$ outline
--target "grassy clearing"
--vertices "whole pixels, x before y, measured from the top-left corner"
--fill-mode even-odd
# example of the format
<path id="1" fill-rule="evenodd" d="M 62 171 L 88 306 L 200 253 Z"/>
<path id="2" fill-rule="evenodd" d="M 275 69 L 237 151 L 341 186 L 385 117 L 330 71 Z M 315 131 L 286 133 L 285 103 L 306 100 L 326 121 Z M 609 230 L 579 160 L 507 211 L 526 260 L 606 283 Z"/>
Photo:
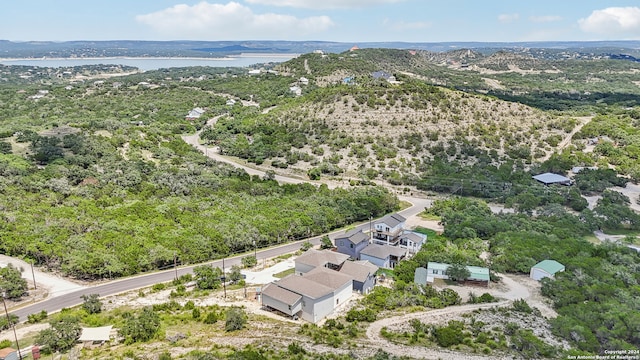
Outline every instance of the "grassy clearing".
<path id="1" fill-rule="evenodd" d="M 273 276 L 277 278 L 284 278 L 284 277 L 295 273 L 295 268 L 293 268 L 274 274 Z"/>
<path id="2" fill-rule="evenodd" d="M 436 215 L 430 214 L 426 212 L 423 212 L 417 215 L 424 220 L 439 221 L 441 220 L 441 217 Z"/>

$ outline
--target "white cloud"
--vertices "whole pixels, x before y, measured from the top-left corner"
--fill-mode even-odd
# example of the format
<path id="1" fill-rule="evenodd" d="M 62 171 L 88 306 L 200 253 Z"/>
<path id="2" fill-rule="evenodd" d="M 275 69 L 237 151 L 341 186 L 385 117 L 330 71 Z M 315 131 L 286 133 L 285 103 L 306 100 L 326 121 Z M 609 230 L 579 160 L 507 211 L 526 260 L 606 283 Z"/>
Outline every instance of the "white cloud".
<path id="1" fill-rule="evenodd" d="M 386 28 L 397 31 L 418 30 L 428 28 L 432 26 L 432 24 L 428 22 L 413 22 L 397 21 L 393 21 L 389 19 L 384 19 L 383 24 Z"/>
<path id="2" fill-rule="evenodd" d="M 250 8 L 236 2 L 230 2 L 226 4 L 212 4 L 204 1 L 192 6 L 181 4 L 162 10 L 153 13 L 136 16 L 136 21 L 149 26 L 161 34 L 170 36 L 175 39 L 208 40 L 220 40 L 301 39 L 322 32 L 333 26 L 332 20 L 327 16 L 318 16 L 303 18 L 299 18 L 289 15 L 272 13 L 256 14 Z"/>
<path id="3" fill-rule="evenodd" d="M 551 15 L 547 15 L 543 16 L 530 16 L 529 19 L 530 21 L 538 23 L 543 23 L 561 21 L 562 17 L 561 16 Z"/>
<path id="4" fill-rule="evenodd" d="M 288 7 L 316 9 L 360 8 L 386 4 L 391 4 L 401 2 L 406 0 L 245 0 L 247 3 L 265 5 L 270 5 Z"/>
<path id="5" fill-rule="evenodd" d="M 636 36 L 640 35 L 640 7 L 610 7 L 603 9 L 593 11 L 590 16 L 579 20 L 578 23 L 582 31 L 598 34 L 621 36 Z"/>
<path id="6" fill-rule="evenodd" d="M 511 22 L 516 21 L 520 18 L 520 15 L 516 13 L 512 14 L 501 14 L 498 16 L 498 20 L 503 23 L 507 23 Z"/>

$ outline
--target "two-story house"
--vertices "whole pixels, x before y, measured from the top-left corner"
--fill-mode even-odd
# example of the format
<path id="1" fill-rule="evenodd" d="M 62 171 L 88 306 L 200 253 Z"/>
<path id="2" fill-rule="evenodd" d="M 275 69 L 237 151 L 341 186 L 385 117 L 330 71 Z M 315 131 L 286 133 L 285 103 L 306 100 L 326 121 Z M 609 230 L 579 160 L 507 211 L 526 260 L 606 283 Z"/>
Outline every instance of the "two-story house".
<path id="1" fill-rule="evenodd" d="M 381 219 L 375 222 L 372 231 L 373 231 L 372 238 L 373 242 L 377 244 L 385 245 L 398 246 L 399 238 L 403 230 L 406 219 L 401 215 L 396 213 L 388 215 Z"/>
<path id="2" fill-rule="evenodd" d="M 360 260 L 360 253 L 369 243 L 369 237 L 360 230 L 353 230 L 345 234 L 336 236 L 335 241 L 335 245 L 339 253 L 347 255 L 352 259 L 356 260 Z"/>

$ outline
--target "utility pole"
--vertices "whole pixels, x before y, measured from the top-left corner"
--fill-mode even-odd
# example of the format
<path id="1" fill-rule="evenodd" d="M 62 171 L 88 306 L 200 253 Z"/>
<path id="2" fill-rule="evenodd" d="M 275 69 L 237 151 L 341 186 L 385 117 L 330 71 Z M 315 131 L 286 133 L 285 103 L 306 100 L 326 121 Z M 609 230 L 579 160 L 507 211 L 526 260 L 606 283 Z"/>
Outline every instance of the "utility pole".
<path id="1" fill-rule="evenodd" d="M 223 269 L 223 273 L 222 278 L 224 293 L 224 297 L 226 300 L 226 280 L 225 263 L 225 258 L 223 257 L 222 261 Z"/>
<path id="2" fill-rule="evenodd" d="M 174 266 L 175 276 L 175 280 L 178 280 L 177 263 L 177 255 L 175 251 L 174 252 Z"/>
<path id="3" fill-rule="evenodd" d="M 371 242 L 373 237 L 372 228 L 372 214 L 370 214 L 369 223 L 369 234 L 370 240 Z"/>
<path id="4" fill-rule="evenodd" d="M 37 286 L 35 278 L 34 268 L 33 265 L 35 260 L 32 260 L 30 264 L 31 266 L 32 275 L 33 279 L 34 286 L 34 290 L 37 290 Z"/>
<path id="5" fill-rule="evenodd" d="M 5 301 L 6 293 L 4 290 L 1 295 L 2 295 L 2 299 L 5 312 L 7 320 L 7 324 L 12 326 L 13 327 L 14 336 L 16 344 L 17 350 L 17 354 L 19 359 L 23 359 L 22 358 L 20 347 L 18 341 L 17 334 L 15 328 L 15 324 L 11 325 L 11 322 Z"/>
<path id="6" fill-rule="evenodd" d="M 254 257 L 256 260 L 257 262 L 257 243 L 255 239 L 253 239 L 254 251 Z"/>

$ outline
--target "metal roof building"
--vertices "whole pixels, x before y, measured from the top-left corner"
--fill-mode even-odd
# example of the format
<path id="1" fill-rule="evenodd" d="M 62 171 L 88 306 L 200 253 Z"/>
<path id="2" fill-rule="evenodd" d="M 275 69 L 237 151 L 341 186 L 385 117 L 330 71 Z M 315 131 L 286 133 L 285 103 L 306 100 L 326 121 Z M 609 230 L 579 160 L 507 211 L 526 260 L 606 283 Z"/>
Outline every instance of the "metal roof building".
<path id="1" fill-rule="evenodd" d="M 554 184 L 571 185 L 572 185 L 572 180 L 564 176 L 558 174 L 550 173 L 544 173 L 537 175 L 533 176 L 533 179 L 546 185 Z"/>

